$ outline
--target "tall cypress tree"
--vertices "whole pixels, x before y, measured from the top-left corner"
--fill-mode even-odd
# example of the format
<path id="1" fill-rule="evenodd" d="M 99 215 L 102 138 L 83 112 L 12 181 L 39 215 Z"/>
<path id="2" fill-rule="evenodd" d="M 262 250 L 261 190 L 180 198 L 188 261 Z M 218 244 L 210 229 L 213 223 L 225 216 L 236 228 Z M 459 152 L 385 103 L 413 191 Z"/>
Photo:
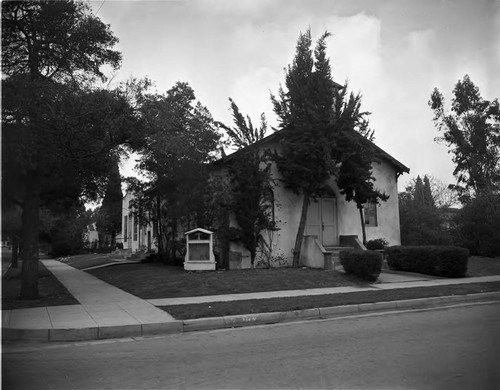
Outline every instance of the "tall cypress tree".
<path id="1" fill-rule="evenodd" d="M 331 77 L 329 60 L 326 56 L 326 40 L 330 34 L 326 31 L 318 41 L 313 55 L 311 48 L 312 43 L 310 29 L 303 34 L 299 34 L 294 61 L 287 69 L 285 81 L 286 91 L 280 86 L 278 97 L 271 96 L 275 113 L 279 116 L 280 126 L 284 134 L 280 142 L 280 149 L 274 156 L 278 169 L 281 174 L 286 187 L 302 198 L 302 207 L 300 220 L 293 251 L 293 266 L 298 267 L 308 208 L 311 197 L 318 195 L 322 186 L 334 171 L 335 165 L 332 161 L 329 138 L 329 133 L 332 129 L 334 114 L 334 102 L 335 84 Z"/>
<path id="2" fill-rule="evenodd" d="M 331 35 L 326 31 L 317 42 L 313 57 L 310 29 L 299 35 L 294 62 L 287 69 L 285 81 L 286 91 L 280 87 L 278 97 L 272 96 L 274 111 L 278 115 L 283 136 L 280 142 L 280 149 L 275 153 L 274 157 L 286 187 L 302 197 L 302 211 L 293 252 L 293 267 L 298 266 L 310 199 L 320 195 L 325 181 L 334 175 L 337 179 L 341 193 L 345 195 L 347 201 L 354 201 L 360 211 L 364 240 L 363 204 L 369 201 L 385 200 L 389 197 L 374 188 L 371 165 L 377 158 L 377 154 L 370 142 L 373 138 L 373 132 L 369 129 L 366 117 L 370 113 L 361 111 L 361 95 L 347 94 L 347 86 L 341 87 L 332 80 L 330 63 L 326 55 L 326 39 Z"/>

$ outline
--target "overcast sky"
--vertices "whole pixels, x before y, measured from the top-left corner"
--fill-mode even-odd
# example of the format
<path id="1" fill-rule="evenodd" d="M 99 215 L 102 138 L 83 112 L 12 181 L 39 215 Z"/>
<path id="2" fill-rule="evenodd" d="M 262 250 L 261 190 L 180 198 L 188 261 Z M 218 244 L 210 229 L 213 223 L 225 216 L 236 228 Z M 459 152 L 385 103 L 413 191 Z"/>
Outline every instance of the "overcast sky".
<path id="1" fill-rule="evenodd" d="M 242 112 L 258 123 L 260 114 L 264 111 L 271 125 L 277 124 L 270 101 L 270 92 L 275 93 L 284 81 L 284 67 L 292 62 L 299 33 L 310 27 L 314 42 L 326 30 L 334 35 L 327 40 L 334 81 L 341 83 L 348 80 L 350 89 L 363 95 L 363 109 L 372 112 L 370 123 L 379 146 L 410 168 L 410 174 L 400 178 L 399 191 L 403 190 L 406 183 L 417 175 L 431 174 L 445 183 L 454 183 L 452 159 L 446 146 L 434 143 L 434 138 L 439 135 L 432 122 L 432 113 L 427 103 L 434 87 L 438 87 L 449 103 L 456 81 L 468 73 L 486 99 L 500 98 L 500 0 L 389 0 L 385 1 L 365 0 L 224 0 L 134 1 L 102 0 L 90 2 L 94 11 L 111 29 L 120 40 L 117 49 L 123 53 L 123 65 L 116 75 L 116 80 L 147 76 L 154 81 L 159 92 L 166 92 L 177 81 L 186 81 L 192 86 L 198 99 L 209 109 L 215 119 L 232 126 L 228 97 L 233 98 Z M 122 173 L 131 174 L 129 168 Z"/>

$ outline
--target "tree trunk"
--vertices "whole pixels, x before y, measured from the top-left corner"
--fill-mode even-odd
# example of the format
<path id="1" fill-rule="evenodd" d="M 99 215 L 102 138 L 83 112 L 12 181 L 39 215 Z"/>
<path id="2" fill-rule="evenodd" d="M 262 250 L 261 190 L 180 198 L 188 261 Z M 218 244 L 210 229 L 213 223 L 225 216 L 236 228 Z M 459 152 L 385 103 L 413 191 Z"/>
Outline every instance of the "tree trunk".
<path id="1" fill-rule="evenodd" d="M 172 264 L 174 264 L 176 259 L 176 248 L 177 228 L 177 219 L 175 218 L 173 218 L 171 227 L 172 231 L 172 246 L 171 250 Z"/>
<path id="2" fill-rule="evenodd" d="M 12 247 L 11 266 L 13 269 L 17 269 L 18 265 L 19 244 L 19 238 L 17 234 L 14 234 L 13 237 Z"/>
<path id="3" fill-rule="evenodd" d="M 307 213 L 310 200 L 308 194 L 304 194 L 303 202 L 300 221 L 293 252 L 293 265 L 292 263 L 293 268 L 298 268 L 299 264 L 301 247 L 305 230 L 306 223 L 307 217 Z"/>
<path id="4" fill-rule="evenodd" d="M 358 205 L 359 213 L 360 211 L 360 216 L 362 231 L 362 239 L 363 245 L 366 245 L 366 230 L 364 216 L 363 210 L 363 206 L 359 207 Z"/>
<path id="5" fill-rule="evenodd" d="M 159 254 L 164 254 L 163 235 L 163 231 L 161 223 L 161 201 L 159 193 L 158 193 L 156 197 L 157 218 L 157 228 L 158 246 L 158 250 Z"/>
<path id="6" fill-rule="evenodd" d="M 39 194 L 37 186 L 37 176 L 36 172 L 30 172 L 27 177 L 28 181 L 23 207 L 22 220 L 23 227 L 22 234 L 23 259 L 22 270 L 22 280 L 20 297 L 23 299 L 35 299 L 39 297 L 38 288 L 38 271 L 39 249 Z"/>

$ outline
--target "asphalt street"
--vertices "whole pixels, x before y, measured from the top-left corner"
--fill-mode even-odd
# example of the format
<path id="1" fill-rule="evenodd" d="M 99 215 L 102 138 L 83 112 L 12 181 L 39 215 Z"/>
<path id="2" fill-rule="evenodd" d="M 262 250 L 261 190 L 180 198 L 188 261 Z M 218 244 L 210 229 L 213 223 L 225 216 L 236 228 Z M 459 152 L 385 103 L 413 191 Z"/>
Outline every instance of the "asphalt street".
<path id="1" fill-rule="evenodd" d="M 245 328 L 178 334 L 153 338 L 110 340 L 98 342 L 56 344 L 8 345 L 3 346 L 2 388 L 7 389 L 171 389 L 306 388 L 310 389 L 325 388 L 460 389 L 500 389 L 500 302 L 443 309 L 362 316 L 337 319 L 309 321 Z"/>

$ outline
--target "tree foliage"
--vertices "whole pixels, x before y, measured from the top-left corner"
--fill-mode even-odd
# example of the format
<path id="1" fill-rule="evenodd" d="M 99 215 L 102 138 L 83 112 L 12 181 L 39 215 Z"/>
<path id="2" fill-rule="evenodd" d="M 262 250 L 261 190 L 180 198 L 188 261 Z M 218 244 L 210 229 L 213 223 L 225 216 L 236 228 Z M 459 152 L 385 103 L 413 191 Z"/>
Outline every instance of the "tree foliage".
<path id="1" fill-rule="evenodd" d="M 10 76 L 21 75 L 29 75 L 33 79 L 44 79 L 59 80 L 68 78 L 73 79 L 80 75 L 95 75 L 102 78 L 104 76 L 100 69 L 102 65 L 110 65 L 116 69 L 119 65 L 121 60 L 121 54 L 111 49 L 118 41 L 111 31 L 109 27 L 92 14 L 88 4 L 78 1 L 7 1 L 2 3 L 2 71 Z"/>
<path id="2" fill-rule="evenodd" d="M 247 114 L 246 118 L 240 111 L 236 103 L 230 98 L 229 99 L 235 127 L 230 127 L 221 122 L 217 122 L 217 125 L 225 131 L 229 138 L 228 145 L 240 149 L 252 144 L 264 138 L 267 130 L 267 121 L 264 113 L 261 114 L 260 119 L 260 126 L 255 128 L 250 118 Z"/>
<path id="3" fill-rule="evenodd" d="M 457 245 L 463 246 L 469 249 L 471 254 L 491 257 L 500 256 L 500 194 L 485 193 L 479 194 L 473 199 L 465 204 L 463 208 L 458 211 L 454 221 L 454 237 Z"/>
<path id="4" fill-rule="evenodd" d="M 425 175 L 423 180 L 419 175 L 406 187 L 406 191 L 399 194 L 400 225 L 401 233 L 401 241 L 403 245 L 445 245 L 451 243 L 451 236 L 444 224 L 444 213 L 448 209 L 447 207 L 439 208 L 436 205 L 440 193 L 433 192 L 429 176 Z"/>
<path id="5" fill-rule="evenodd" d="M 207 164 L 214 160 L 219 143 L 219 135 L 216 126 L 208 109 L 196 100 L 193 89 L 186 83 L 178 82 L 164 94 L 152 93 L 143 93 L 139 100 L 140 113 L 144 128 L 146 129 L 143 141 L 139 146 L 138 151 L 141 156 L 136 167 L 149 181 L 149 190 L 145 193 L 150 200 L 149 204 L 154 204 L 152 212 L 157 225 L 156 228 L 160 253 L 174 259 L 178 226 L 182 222 L 188 225 L 202 213 L 204 188 L 207 178 Z"/>
<path id="6" fill-rule="evenodd" d="M 234 101 L 230 99 L 235 127 L 231 128 L 221 123 L 219 124 L 221 128 L 225 129 L 229 137 L 230 145 L 240 150 L 228 164 L 228 170 L 231 187 L 231 202 L 228 208 L 233 212 L 240 231 L 241 242 L 250 251 L 251 264 L 253 268 L 261 232 L 266 229 L 272 228 L 272 209 L 273 205 L 271 179 L 270 175 L 271 165 L 266 153 L 260 151 L 256 148 L 247 147 L 264 138 L 267 126 L 264 114 L 261 115 L 261 123 L 259 128 L 254 128 L 249 116 L 245 118 Z"/>
<path id="7" fill-rule="evenodd" d="M 280 149 L 274 157 L 286 187 L 303 197 L 301 217 L 294 247 L 293 265 L 298 266 L 300 251 L 310 199 L 321 195 L 325 181 L 333 175 L 339 179 L 339 186 L 346 199 L 355 201 L 360 211 L 362 222 L 362 205 L 368 200 L 384 200 L 388 198 L 374 188 L 371 167 L 375 157 L 374 151 L 367 142 L 372 139 L 373 133 L 368 127 L 367 112 L 361 111 L 361 95 L 347 94 L 347 85 L 341 87 L 332 80 L 330 63 L 326 55 L 326 39 L 331 35 L 326 31 L 318 40 L 313 53 L 311 35 L 309 30 L 299 36 L 294 61 L 286 70 L 285 83 L 286 90 L 280 87 L 277 97 L 272 96 L 274 111 L 278 115 L 283 136 L 280 143 Z"/>
<path id="8" fill-rule="evenodd" d="M 115 161 L 112 165 L 107 178 L 107 183 L 101 207 L 100 207 L 96 224 L 99 236 L 99 243 L 102 248 L 105 243 L 112 248 L 116 245 L 116 235 L 122 230 L 122 200 L 123 196 L 121 188 L 121 178 L 119 170 L 118 161 Z M 106 237 L 109 237 L 109 242 L 106 242 Z"/>
<path id="9" fill-rule="evenodd" d="M 4 186 L 4 194 L 22 207 L 23 274 L 21 296 L 32 299 L 38 295 L 38 243 L 40 207 L 60 199 L 67 199 L 70 203 L 82 196 L 96 199 L 105 179 L 109 158 L 119 152 L 119 146 L 127 142 L 137 125 L 135 115 L 127 99 L 120 90 L 110 91 L 92 88 L 90 82 L 96 77 L 103 77 L 100 67 L 105 64 L 118 67 L 121 54 L 111 49 L 117 40 L 106 25 L 91 13 L 87 4 L 73 1 L 2 2 L 2 70 L 5 77 L 2 81 L 2 152 L 2 173 L 8 180 Z"/>
<path id="10" fill-rule="evenodd" d="M 498 98 L 491 101 L 482 98 L 479 89 L 466 74 L 463 79 L 458 81 L 453 91 L 454 96 L 451 101 L 451 113 L 446 112 L 444 98 L 440 91 L 436 87 L 432 93 L 429 105 L 434 113 L 434 123 L 442 135 L 436 140 L 446 143 L 451 149 L 455 166 L 454 174 L 457 179 L 456 189 L 464 202 L 479 193 L 497 193 L 500 189 L 500 108 Z"/>

